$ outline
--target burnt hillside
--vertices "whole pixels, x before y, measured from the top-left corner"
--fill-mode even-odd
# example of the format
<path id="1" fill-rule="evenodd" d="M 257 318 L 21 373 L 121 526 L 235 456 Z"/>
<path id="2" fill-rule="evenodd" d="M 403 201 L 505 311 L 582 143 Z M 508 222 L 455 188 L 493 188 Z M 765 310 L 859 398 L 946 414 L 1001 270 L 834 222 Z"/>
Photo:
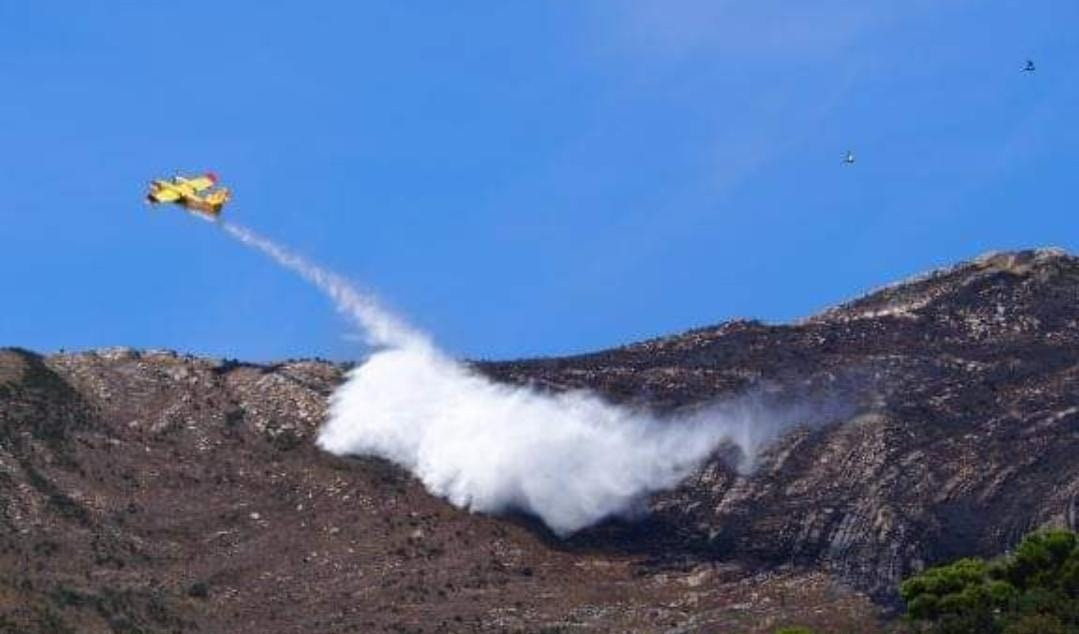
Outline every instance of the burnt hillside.
<path id="1" fill-rule="evenodd" d="M 751 476 L 738 477 L 718 459 L 678 491 L 655 502 L 661 514 L 685 534 L 680 538 L 710 546 L 718 556 L 753 555 L 773 564 L 788 562 L 820 565 L 887 600 L 900 577 L 925 563 L 967 554 L 999 553 L 1025 532 L 1046 522 L 1076 526 L 1079 474 L 1079 259 L 1052 249 L 991 255 L 880 290 L 791 326 L 737 322 L 578 357 L 495 364 L 489 370 L 500 378 L 559 389 L 589 387 L 622 401 L 645 399 L 661 408 L 676 409 L 757 389 L 777 399 L 842 399 L 851 410 L 833 424 L 792 433 L 771 449 Z"/>
<path id="2" fill-rule="evenodd" d="M 1000 552 L 1033 527 L 1048 523 L 1075 526 L 1079 476 L 1079 258 L 1044 250 L 991 255 L 881 290 L 790 326 L 739 321 L 577 357 L 477 364 L 492 377 L 554 390 L 588 387 L 612 399 L 669 413 L 750 393 L 768 404 L 807 402 L 838 404 L 768 448 L 753 471 L 739 476 L 721 454 L 676 490 L 655 498 L 650 519 L 633 525 L 613 521 L 560 542 L 527 518 L 490 518 L 465 514 L 428 495 L 408 474 L 379 460 L 334 458 L 315 449 L 311 441 L 344 368 L 309 360 L 264 366 L 124 349 L 44 356 L 17 349 L 0 350 L 0 632 L 582 631 L 764 631 L 789 621 L 872 632 L 877 609 L 862 593 L 888 606 L 898 578 L 927 563 L 964 554 Z"/>

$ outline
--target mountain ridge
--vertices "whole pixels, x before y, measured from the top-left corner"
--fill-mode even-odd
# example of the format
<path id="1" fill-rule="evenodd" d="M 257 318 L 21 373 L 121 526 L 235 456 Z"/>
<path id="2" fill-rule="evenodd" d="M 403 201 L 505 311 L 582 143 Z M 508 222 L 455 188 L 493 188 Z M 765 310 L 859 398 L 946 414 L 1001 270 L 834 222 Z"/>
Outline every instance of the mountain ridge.
<path id="1" fill-rule="evenodd" d="M 754 470 L 740 473 L 723 449 L 680 487 L 653 497 L 647 521 L 612 520 L 559 541 L 529 518 L 474 517 L 432 497 L 407 473 L 378 459 L 337 459 L 317 450 L 312 441 L 347 365 L 310 360 L 260 365 L 125 348 L 43 356 L 15 348 L 0 351 L 0 603 L 0 631 L 63 631 L 78 622 L 80 631 L 349 631 L 554 631 L 556 627 L 614 631 L 761 631 L 790 620 L 873 632 L 880 609 L 894 606 L 897 580 L 927 564 L 962 555 L 996 554 L 1041 524 L 1077 527 L 1079 492 L 1079 259 L 1057 249 L 993 253 L 880 289 L 788 325 L 739 320 L 573 357 L 471 363 L 491 378 L 544 390 L 587 389 L 615 402 L 669 414 L 753 395 L 750 407 L 780 408 L 793 403 L 839 403 L 783 436 L 759 457 Z"/>

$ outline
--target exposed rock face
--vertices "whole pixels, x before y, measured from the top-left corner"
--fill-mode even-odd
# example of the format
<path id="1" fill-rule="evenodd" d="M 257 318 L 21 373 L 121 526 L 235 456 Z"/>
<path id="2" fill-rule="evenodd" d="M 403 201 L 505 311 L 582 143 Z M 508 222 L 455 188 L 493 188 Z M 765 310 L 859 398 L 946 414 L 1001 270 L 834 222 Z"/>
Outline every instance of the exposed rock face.
<path id="1" fill-rule="evenodd" d="M 791 562 L 821 565 L 884 599 L 890 598 L 900 577 L 930 562 L 962 555 L 999 553 L 1032 528 L 1051 522 L 1075 527 L 1079 473 L 1079 260 L 1054 249 L 991 255 L 879 291 L 791 326 L 769 326 L 752 322 L 733 323 L 581 357 L 499 364 L 492 369 L 499 377 L 561 388 L 590 386 L 618 399 L 646 398 L 669 409 L 759 388 L 779 399 L 824 395 L 850 403 L 852 415 L 830 426 L 791 433 L 765 455 L 753 475 L 738 477 L 717 460 L 681 489 L 656 501 L 658 513 L 682 533 L 677 543 L 694 545 L 718 556 L 751 555 L 770 563 Z"/>
<path id="2" fill-rule="evenodd" d="M 258 366 L 123 349 L 44 357 L 18 350 L 0 351 L 0 631 L 231 631 L 235 632 L 344 631 L 764 631 L 788 621 L 872 631 L 875 611 L 856 590 L 889 602 L 898 578 L 927 563 L 959 555 L 999 553 L 1029 529 L 1047 523 L 1075 526 L 1079 485 L 1079 260 L 1054 250 L 996 254 L 876 292 L 791 326 L 736 322 L 580 357 L 478 365 L 493 377 L 550 389 L 591 388 L 613 399 L 670 411 L 751 393 L 770 404 L 818 403 L 823 424 L 793 431 L 761 456 L 753 473 L 738 475 L 718 456 L 678 489 L 655 498 L 651 519 L 631 526 L 613 521 L 559 543 L 528 519 L 473 517 L 431 497 L 407 474 L 379 460 L 339 460 L 315 450 L 311 441 L 344 368 L 314 361 Z"/>

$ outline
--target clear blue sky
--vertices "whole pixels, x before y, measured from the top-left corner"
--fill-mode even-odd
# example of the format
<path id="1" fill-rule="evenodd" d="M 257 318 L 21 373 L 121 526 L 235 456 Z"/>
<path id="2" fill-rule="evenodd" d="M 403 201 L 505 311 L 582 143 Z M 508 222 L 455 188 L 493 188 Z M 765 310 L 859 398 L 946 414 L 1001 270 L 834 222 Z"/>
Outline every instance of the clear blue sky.
<path id="1" fill-rule="evenodd" d="M 140 202 L 147 179 L 177 171 L 216 170 L 235 190 L 228 216 L 366 285 L 458 356 L 504 357 L 584 351 L 743 316 L 785 322 L 887 282 L 987 250 L 1046 245 L 1075 249 L 1079 86 L 1079 2 L 1061 1 L 909 1 L 385 2 L 67 2 L 0 0 L 0 298 L 0 343 L 47 351 L 123 344 L 260 360 L 297 356 L 353 357 L 361 353 L 325 300 L 298 280 L 204 224 L 173 210 L 148 211 Z M 851 169 L 839 164 L 848 147 L 859 156 Z M 1028 56 L 1039 64 L 1036 75 L 1019 72 Z"/>

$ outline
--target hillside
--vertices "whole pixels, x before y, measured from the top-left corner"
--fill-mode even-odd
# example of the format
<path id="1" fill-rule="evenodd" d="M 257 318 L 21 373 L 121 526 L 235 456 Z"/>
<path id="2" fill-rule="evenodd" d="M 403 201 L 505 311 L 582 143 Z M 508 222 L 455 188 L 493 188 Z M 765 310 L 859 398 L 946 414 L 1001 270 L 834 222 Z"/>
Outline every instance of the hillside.
<path id="1" fill-rule="evenodd" d="M 431 496 L 407 473 L 378 459 L 338 459 L 316 450 L 311 441 L 345 367 L 304 360 L 265 366 L 125 349 L 44 356 L 13 348 L 0 352 L 0 632 L 286 631 L 757 631 L 790 622 L 872 631 L 878 612 L 894 604 L 898 579 L 928 563 L 963 555 L 1000 553 L 1032 527 L 1050 523 L 1075 526 L 1079 483 L 1079 259 L 1053 250 L 993 254 L 889 287 L 789 326 L 740 321 L 577 357 L 476 364 L 492 378 L 554 390 L 590 388 L 610 399 L 669 413 L 722 402 L 799 416 L 804 424 L 764 451 L 752 471 L 739 473 L 724 450 L 677 489 L 654 498 L 650 518 L 634 523 L 612 521 L 559 541 L 531 519 L 471 516 Z"/>

